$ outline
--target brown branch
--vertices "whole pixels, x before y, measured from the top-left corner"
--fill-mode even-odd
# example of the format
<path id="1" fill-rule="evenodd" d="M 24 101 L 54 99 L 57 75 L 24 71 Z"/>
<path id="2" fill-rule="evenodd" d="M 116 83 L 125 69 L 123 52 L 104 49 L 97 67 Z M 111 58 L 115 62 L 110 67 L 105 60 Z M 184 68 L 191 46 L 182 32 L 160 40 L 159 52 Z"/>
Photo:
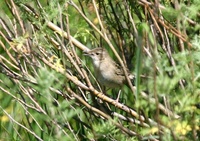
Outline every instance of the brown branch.
<path id="1" fill-rule="evenodd" d="M 79 96 L 75 93 L 69 88 L 67 88 L 67 91 L 70 93 L 78 100 L 89 109 L 96 113 L 97 113 L 108 120 L 112 121 L 114 125 L 121 129 L 123 131 L 132 136 L 137 136 L 135 135 L 139 136 L 138 134 L 133 131 L 131 131 L 131 130 L 124 127 L 120 124 L 116 122 L 108 115 L 96 108 L 90 105 L 86 102 Z"/>

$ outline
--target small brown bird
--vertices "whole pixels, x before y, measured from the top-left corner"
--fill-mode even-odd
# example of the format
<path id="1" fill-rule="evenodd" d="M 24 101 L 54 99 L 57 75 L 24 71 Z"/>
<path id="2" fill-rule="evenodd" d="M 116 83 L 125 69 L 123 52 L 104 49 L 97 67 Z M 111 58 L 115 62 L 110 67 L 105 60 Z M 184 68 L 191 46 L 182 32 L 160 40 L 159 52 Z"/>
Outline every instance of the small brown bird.
<path id="1" fill-rule="evenodd" d="M 98 82 L 102 85 L 106 87 L 113 88 L 122 87 L 123 85 L 127 83 L 126 78 L 124 74 L 124 72 L 121 66 L 118 65 L 109 55 L 107 51 L 103 48 L 98 47 L 88 51 L 83 52 L 86 53 L 84 54 L 92 58 L 95 74 L 96 77 Z M 135 77 L 129 73 L 129 78 L 132 79 Z"/>

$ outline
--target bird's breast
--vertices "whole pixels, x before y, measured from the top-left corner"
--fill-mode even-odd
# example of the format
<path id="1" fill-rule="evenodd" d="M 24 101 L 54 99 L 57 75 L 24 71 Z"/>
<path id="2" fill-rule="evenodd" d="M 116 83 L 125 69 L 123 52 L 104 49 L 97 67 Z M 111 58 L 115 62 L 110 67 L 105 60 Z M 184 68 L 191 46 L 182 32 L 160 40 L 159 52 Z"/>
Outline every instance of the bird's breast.
<path id="1" fill-rule="evenodd" d="M 101 62 L 98 67 L 95 67 L 95 72 L 97 79 L 101 85 L 103 85 L 107 87 L 114 88 L 115 88 L 122 85 L 124 79 L 122 78 L 120 77 L 122 76 L 116 76 L 115 70 L 116 68 L 108 63 L 105 64 L 105 62 L 102 64 Z"/>

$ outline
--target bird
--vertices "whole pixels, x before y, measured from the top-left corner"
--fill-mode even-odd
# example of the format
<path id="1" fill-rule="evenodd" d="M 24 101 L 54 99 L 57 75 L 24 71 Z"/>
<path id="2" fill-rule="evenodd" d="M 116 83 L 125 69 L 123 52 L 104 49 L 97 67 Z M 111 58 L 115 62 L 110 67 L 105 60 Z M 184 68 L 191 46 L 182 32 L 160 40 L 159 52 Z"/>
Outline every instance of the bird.
<path id="1" fill-rule="evenodd" d="M 88 51 L 84 51 L 84 55 L 89 56 L 91 59 L 92 57 L 93 68 L 94 66 L 94 72 L 97 80 L 101 86 L 104 86 L 110 88 L 120 88 L 124 85 L 127 85 L 127 81 L 125 76 L 123 68 L 114 61 L 110 56 L 106 49 L 105 49 L 101 47 L 97 47 Z M 135 78 L 133 74 L 132 76 L 129 72 L 128 77 L 132 80 Z M 128 69 L 127 70 L 128 72 Z"/>

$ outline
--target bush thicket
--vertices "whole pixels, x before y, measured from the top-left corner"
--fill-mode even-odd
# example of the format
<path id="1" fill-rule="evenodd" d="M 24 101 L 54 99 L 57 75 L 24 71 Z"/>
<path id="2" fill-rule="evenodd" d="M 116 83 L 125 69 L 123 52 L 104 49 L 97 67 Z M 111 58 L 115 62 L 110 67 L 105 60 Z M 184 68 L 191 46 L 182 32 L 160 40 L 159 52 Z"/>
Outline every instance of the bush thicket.
<path id="1" fill-rule="evenodd" d="M 1 7 L 0 14 L 0 140 L 93 140 L 162 140 L 166 141 L 173 140 L 199 140 L 200 112 L 198 108 L 200 103 L 200 89 L 199 85 L 200 79 L 200 37 L 199 33 L 200 25 L 200 0 L 177 0 L 171 1 L 159 0 L 115 0 L 66 0 L 62 1 L 46 0 L 6 0 L 0 2 Z M 100 47 L 107 49 L 112 58 L 122 66 L 128 67 L 131 73 L 135 75 L 135 80 L 131 85 L 122 87 L 119 102 L 115 101 L 119 89 L 106 89 L 102 92 L 95 78 L 91 60 L 83 55 L 84 50 Z"/>

